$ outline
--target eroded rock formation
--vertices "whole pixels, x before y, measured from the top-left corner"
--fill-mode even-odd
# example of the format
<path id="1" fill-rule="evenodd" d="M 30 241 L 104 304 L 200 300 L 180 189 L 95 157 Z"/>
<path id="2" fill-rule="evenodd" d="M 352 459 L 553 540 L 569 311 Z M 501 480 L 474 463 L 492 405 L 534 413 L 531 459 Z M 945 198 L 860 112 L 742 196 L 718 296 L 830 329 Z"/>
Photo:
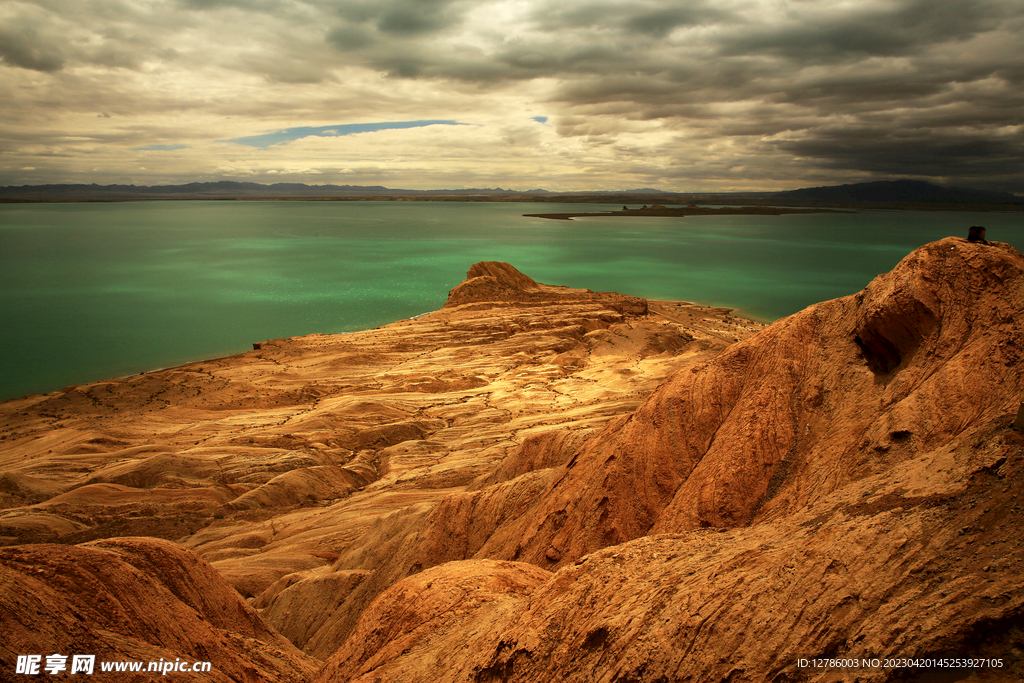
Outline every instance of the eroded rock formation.
<path id="1" fill-rule="evenodd" d="M 150 662 L 169 661 L 210 662 L 211 668 L 203 680 L 305 682 L 319 665 L 268 626 L 210 565 L 179 545 L 153 538 L 118 538 L 77 545 L 25 545 L 0 548 L 0 655 L 6 680 L 14 680 L 14 664 L 18 655 L 93 654 L 98 662 Z M 148 674 L 104 674 L 131 681 L 155 680 Z M 196 680 L 196 673 L 167 673 L 167 680 Z M 95 664 L 93 674 L 100 680 L 105 676 Z"/>
<path id="2" fill-rule="evenodd" d="M 633 413 L 612 421 L 536 488 L 533 501 L 469 547 L 473 557 L 512 559 L 557 571 L 514 613 L 481 634 L 475 623 L 441 628 L 438 646 L 417 643 L 385 663 L 355 665 L 350 654 L 328 659 L 320 681 L 367 681 L 379 676 L 422 681 L 418 662 L 441 656 L 442 644 L 472 638 L 473 651 L 457 661 L 443 659 L 452 681 L 630 681 L 805 680 L 826 674 L 796 668 L 799 656 L 917 657 L 940 653 L 996 653 L 1005 658 L 1005 670 L 988 670 L 991 680 L 1013 680 L 1021 674 L 1020 631 L 1024 561 L 1021 520 L 1023 435 L 1009 427 L 1024 388 L 1019 366 L 1024 336 L 1013 320 L 1024 307 L 1024 257 L 1005 245 L 984 246 L 953 238 L 922 247 L 855 297 L 818 304 L 728 349 L 705 364 L 675 373 Z M 481 527 L 476 509 L 461 515 L 452 497 L 430 524 L 438 546 L 464 528 Z M 848 680 L 885 680 L 901 672 L 878 670 L 847 674 Z M 420 627 L 395 618 L 389 622 L 398 643 Z M 384 628 L 382 616 L 367 611 L 355 632 Z M 532 475 L 466 495 L 482 499 Z M 461 563 L 442 565 L 453 575 Z M 344 663 L 344 677 L 329 675 Z"/>
<path id="3" fill-rule="evenodd" d="M 494 518 L 469 540 L 427 552 L 415 543 L 452 495 L 485 490 L 492 506 L 501 498 L 488 484 L 516 480 L 505 498 L 509 516 L 520 513 L 536 491 L 515 478 L 562 463 L 604 423 L 631 410 L 672 371 L 708 359 L 736 338 L 748 336 L 762 326 L 728 316 L 728 311 L 683 304 L 651 304 L 641 299 L 538 284 L 506 264 L 484 263 L 473 267 L 459 293 L 442 311 L 362 333 L 264 341 L 250 353 L 0 403 L 0 534 L 6 544 L 61 543 L 68 547 L 38 546 L 33 557 L 78 551 L 73 544 L 127 536 L 159 536 L 194 550 L 262 613 L 271 626 L 311 654 L 324 659 L 337 649 L 364 608 L 383 590 L 412 571 L 451 559 L 463 559 L 503 518 Z M 504 299 L 474 285 L 482 278 L 495 280 Z"/>
<path id="4" fill-rule="evenodd" d="M 921 247 L 857 295 L 819 304 L 763 330 L 723 310 L 540 285 L 506 264 L 477 263 L 440 312 L 362 333 L 269 341 L 247 354 L 0 404 L 6 425 L 0 435 L 0 527 L 9 543 L 43 540 L 79 545 L 19 545 L 0 551 L 3 564 L 24 575 L 75 553 L 117 552 L 133 558 L 177 548 L 164 541 L 90 539 L 147 533 L 178 541 L 182 574 L 139 583 L 140 599 L 188 605 L 208 628 L 251 638 L 249 650 L 228 643 L 224 659 L 244 663 L 271 657 L 316 659 L 316 681 L 712 681 L 889 680 L 921 671 L 824 672 L 798 668 L 799 656 L 914 657 L 938 653 L 993 655 L 1005 662 L 985 680 L 1018 680 L 1023 673 L 1022 433 L 1011 428 L 1024 388 L 1020 367 L 1024 334 L 1015 323 L 1024 308 L 1024 257 L 1006 245 L 950 238 Z M 194 587 L 227 581 L 250 603 L 198 604 Z M 151 644 L 175 624 L 167 623 L 125 635 Z M 40 640 L 70 628 L 53 613 Z M 66 587 L 53 600 L 79 605 Z"/>

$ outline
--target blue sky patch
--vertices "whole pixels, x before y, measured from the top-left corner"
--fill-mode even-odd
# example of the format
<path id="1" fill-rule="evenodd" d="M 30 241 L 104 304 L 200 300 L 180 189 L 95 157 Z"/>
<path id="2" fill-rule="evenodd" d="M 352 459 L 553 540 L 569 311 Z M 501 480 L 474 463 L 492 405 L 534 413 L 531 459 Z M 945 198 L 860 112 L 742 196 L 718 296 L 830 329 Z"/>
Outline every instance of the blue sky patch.
<path id="1" fill-rule="evenodd" d="M 143 151 L 171 151 L 189 148 L 187 145 L 179 144 L 155 144 L 141 147 L 131 148 L 132 150 Z"/>
<path id="2" fill-rule="evenodd" d="M 549 117 L 545 116 L 535 116 L 537 117 L 532 117 L 532 120 L 536 121 L 543 124 L 547 123 Z"/>
<path id="3" fill-rule="evenodd" d="M 266 134 L 236 138 L 227 141 L 253 147 L 264 148 L 293 141 L 299 139 L 312 136 L 323 137 L 333 137 L 350 135 L 360 133 L 392 129 L 404 129 L 421 127 L 433 125 L 469 125 L 450 120 L 419 120 L 413 121 L 366 123 L 350 124 L 316 127 L 299 127 L 289 128 Z"/>

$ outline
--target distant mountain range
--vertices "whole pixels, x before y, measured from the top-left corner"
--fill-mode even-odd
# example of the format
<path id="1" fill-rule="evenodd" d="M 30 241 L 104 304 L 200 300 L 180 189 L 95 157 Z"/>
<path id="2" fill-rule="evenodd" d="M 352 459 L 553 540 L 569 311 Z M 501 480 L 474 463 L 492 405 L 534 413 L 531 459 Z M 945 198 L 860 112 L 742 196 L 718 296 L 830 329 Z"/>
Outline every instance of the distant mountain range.
<path id="1" fill-rule="evenodd" d="M 898 180 L 807 188 L 783 192 L 723 193 L 679 193 L 649 188 L 613 191 L 557 192 L 538 188 L 525 191 L 497 188 L 419 190 L 395 189 L 382 186 L 334 185 L 308 185 L 300 183 L 263 183 L 227 181 L 152 186 L 77 184 L 61 184 L 0 187 L 0 202 L 125 201 L 166 199 L 323 199 L 401 198 L 502 201 L 578 202 L 583 201 L 638 203 L 656 196 L 661 203 L 777 204 L 821 206 L 884 206 L 946 204 L 1024 205 L 1024 198 L 1010 193 L 942 186 L 922 181 Z"/>
<path id="2" fill-rule="evenodd" d="M 249 198 L 288 198 L 311 197 L 369 196 L 465 195 L 494 194 L 506 194 L 514 191 L 501 189 L 419 190 L 392 189 L 381 186 L 333 185 L 308 185 L 300 183 L 277 183 L 268 185 L 251 182 L 221 181 L 176 185 L 143 186 L 131 185 L 63 184 L 0 188 L 0 199 L 7 198 L 34 200 L 71 200 L 69 201 L 198 198 L 222 199 Z"/>
<path id="3" fill-rule="evenodd" d="M 776 193 L 775 197 L 788 202 L 866 205 L 873 204 L 942 203 L 1015 204 L 1024 203 L 1024 198 L 1009 193 L 957 187 L 947 187 L 923 181 L 905 180 L 895 180 L 808 188 Z"/>

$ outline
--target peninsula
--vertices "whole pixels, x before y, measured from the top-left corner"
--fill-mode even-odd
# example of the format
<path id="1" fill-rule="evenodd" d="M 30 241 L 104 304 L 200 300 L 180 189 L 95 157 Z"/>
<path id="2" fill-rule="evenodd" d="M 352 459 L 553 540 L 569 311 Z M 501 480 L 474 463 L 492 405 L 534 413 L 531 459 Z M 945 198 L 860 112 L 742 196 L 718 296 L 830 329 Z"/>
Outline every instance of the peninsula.
<path id="1" fill-rule="evenodd" d="M 1008 245 L 948 238 L 920 247 L 857 294 L 818 304 L 766 327 L 719 309 L 541 284 L 506 263 L 478 262 L 439 311 L 364 332 L 260 341 L 246 354 L 0 402 L 0 665 L 12 673 L 18 656 L 85 653 L 110 661 L 210 662 L 204 681 L 354 682 L 899 680 L 923 674 L 906 661 L 958 660 L 958 674 L 1008 682 L 1024 675 L 1020 616 L 1024 611 L 1024 434 L 1013 427 L 1024 391 L 1024 330 L 1015 322 L 1024 304 L 1024 256 Z M 855 672 L 835 661 L 867 662 Z M 166 680 L 197 680 L 173 671 Z"/>

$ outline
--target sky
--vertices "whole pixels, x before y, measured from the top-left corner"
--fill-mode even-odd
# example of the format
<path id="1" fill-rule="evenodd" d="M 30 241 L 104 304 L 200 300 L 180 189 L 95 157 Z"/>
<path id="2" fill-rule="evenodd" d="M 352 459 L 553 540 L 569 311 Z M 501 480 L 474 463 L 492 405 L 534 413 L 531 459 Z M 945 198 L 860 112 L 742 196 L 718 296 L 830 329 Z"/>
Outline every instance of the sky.
<path id="1" fill-rule="evenodd" d="M 562 190 L 610 190 L 648 187 L 680 192 L 766 190 L 903 178 L 1024 193 L 1024 3 L 1019 0 L 73 0 L 0 0 L 0 185 L 91 183 L 170 184 L 226 180 L 374 185 L 414 189 L 485 187 Z"/>

